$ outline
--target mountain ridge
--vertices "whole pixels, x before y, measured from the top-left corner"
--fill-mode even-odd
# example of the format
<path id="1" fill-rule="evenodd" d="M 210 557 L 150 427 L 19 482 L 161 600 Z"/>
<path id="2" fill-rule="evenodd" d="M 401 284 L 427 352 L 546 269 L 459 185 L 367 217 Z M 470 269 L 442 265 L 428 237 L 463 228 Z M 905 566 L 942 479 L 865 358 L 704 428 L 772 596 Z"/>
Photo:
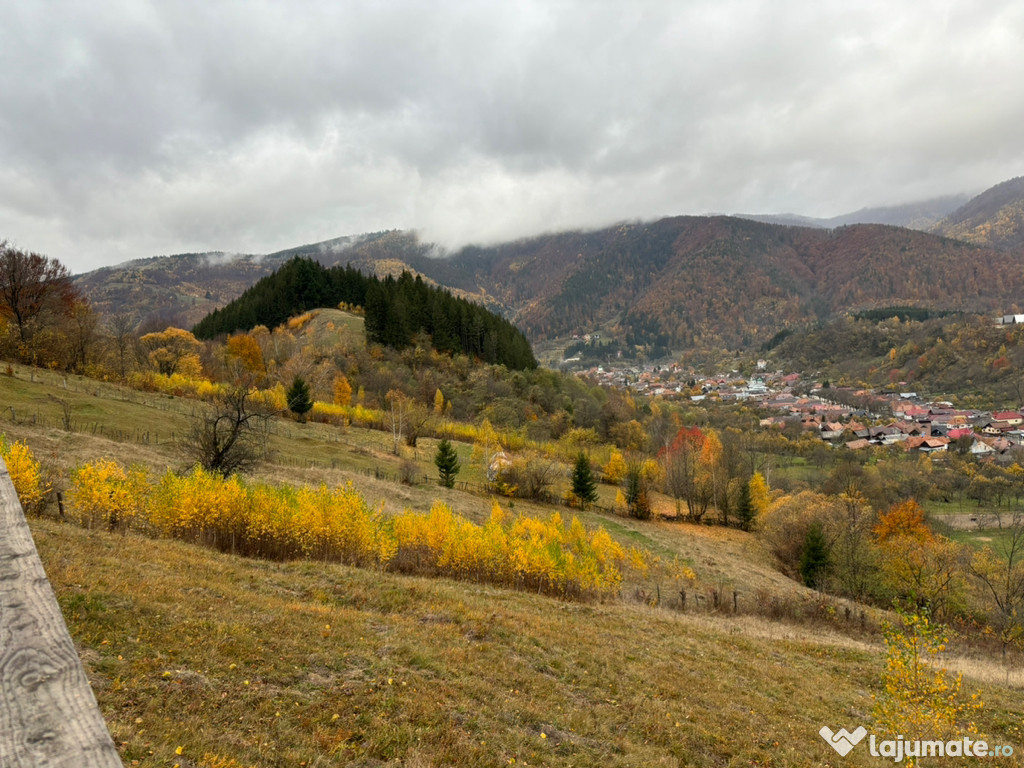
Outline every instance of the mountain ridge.
<path id="1" fill-rule="evenodd" d="M 830 217 L 810 217 L 797 214 L 734 214 L 738 217 L 768 223 L 829 229 L 855 224 L 880 224 L 903 227 L 928 232 L 956 210 L 967 204 L 973 197 L 967 193 L 934 197 L 926 200 L 888 206 L 865 207 L 853 212 Z"/>
<path id="2" fill-rule="evenodd" d="M 244 255 L 229 261 L 220 252 L 139 260 L 76 277 L 78 284 L 100 310 L 132 311 L 151 324 L 191 325 L 214 308 L 222 306 L 293 255 L 309 256 L 328 267 L 347 263 L 369 275 L 396 275 L 405 270 L 488 307 L 519 325 L 534 343 L 599 329 L 626 345 L 665 352 L 696 346 L 743 347 L 760 344 L 779 331 L 851 311 L 901 305 L 973 312 L 1015 311 L 1018 298 L 1024 291 L 1024 247 L 1014 247 L 1014 231 L 1024 244 L 1024 225 L 1013 230 L 1014 219 L 1004 212 L 1024 203 L 1024 186 L 1018 178 L 994 187 L 947 215 L 942 232 L 928 232 L 883 224 L 851 224 L 828 228 L 786 225 L 737 216 L 673 216 L 650 222 L 625 222 L 601 229 L 568 231 L 486 246 L 466 246 L 451 253 L 409 231 L 393 230 L 341 237 L 260 256 Z M 972 243 L 949 236 L 966 222 L 976 231 L 980 217 L 1003 210 L 1002 240 Z"/>

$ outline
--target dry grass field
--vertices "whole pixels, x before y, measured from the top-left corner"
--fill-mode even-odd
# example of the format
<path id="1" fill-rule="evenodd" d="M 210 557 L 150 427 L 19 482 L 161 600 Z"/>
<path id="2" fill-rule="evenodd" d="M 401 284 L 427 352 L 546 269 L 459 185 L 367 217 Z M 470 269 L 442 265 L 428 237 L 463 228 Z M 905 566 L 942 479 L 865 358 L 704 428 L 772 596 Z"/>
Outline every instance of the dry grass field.
<path id="1" fill-rule="evenodd" d="M 475 765 L 748 766 L 871 765 L 862 749 L 841 760 L 816 734 L 822 724 L 853 726 L 869 719 L 881 665 L 878 647 L 824 630 L 790 627 L 748 617 L 690 615 L 624 602 L 579 604 L 489 587 L 307 562 L 283 564 L 244 560 L 176 542 L 93 532 L 38 517 L 31 522 L 43 560 L 126 766 Z M 981 728 L 993 741 L 1019 743 L 1020 692 L 980 683 L 986 705 Z"/>

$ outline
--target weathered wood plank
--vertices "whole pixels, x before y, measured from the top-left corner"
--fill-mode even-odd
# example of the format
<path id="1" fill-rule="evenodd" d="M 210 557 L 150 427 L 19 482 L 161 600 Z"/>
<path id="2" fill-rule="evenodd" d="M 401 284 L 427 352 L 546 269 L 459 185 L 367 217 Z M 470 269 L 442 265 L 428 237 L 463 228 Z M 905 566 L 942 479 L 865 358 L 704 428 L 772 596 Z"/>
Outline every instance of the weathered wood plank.
<path id="1" fill-rule="evenodd" d="M 122 768 L 122 764 L 110 736 L 40 560 L 6 466 L 0 458 L 0 767 L 5 768 Z"/>

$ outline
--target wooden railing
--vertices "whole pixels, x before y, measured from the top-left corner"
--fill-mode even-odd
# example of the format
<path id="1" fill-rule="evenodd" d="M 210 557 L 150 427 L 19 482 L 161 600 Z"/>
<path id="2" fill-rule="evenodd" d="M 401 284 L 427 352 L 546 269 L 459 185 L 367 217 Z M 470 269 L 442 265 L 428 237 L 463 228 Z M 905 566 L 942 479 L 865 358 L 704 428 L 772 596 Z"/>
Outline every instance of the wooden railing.
<path id="1" fill-rule="evenodd" d="M 122 764 L 102 716 L 40 560 L 5 462 L 0 458 L 0 767 L 14 768 L 121 768 Z"/>

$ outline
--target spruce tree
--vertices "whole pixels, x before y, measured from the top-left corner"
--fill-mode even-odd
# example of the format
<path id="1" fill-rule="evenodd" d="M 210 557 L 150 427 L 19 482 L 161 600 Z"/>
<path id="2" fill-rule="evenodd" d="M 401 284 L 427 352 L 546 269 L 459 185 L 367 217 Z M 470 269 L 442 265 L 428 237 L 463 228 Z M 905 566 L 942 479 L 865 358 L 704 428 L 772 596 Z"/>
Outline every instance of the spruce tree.
<path id="1" fill-rule="evenodd" d="M 821 588 L 826 574 L 831 566 L 831 557 L 828 543 L 824 535 L 823 528 L 821 522 L 815 522 L 809 529 L 805 538 L 800 561 L 800 570 L 801 576 L 806 586 L 817 589 Z"/>
<path id="2" fill-rule="evenodd" d="M 634 463 L 630 463 L 627 469 L 625 481 L 625 497 L 629 515 L 637 519 L 646 520 L 651 518 L 652 512 L 645 479 L 644 479 L 641 465 Z"/>
<path id="3" fill-rule="evenodd" d="M 740 528 L 745 531 L 751 530 L 756 516 L 756 510 L 754 506 L 749 482 L 744 482 L 741 487 L 740 494 L 735 511 L 737 520 Z"/>
<path id="4" fill-rule="evenodd" d="M 589 458 L 581 451 L 577 457 L 571 476 L 572 494 L 579 502 L 581 508 L 585 508 L 589 504 L 593 503 L 598 499 L 597 489 L 597 483 L 594 478 Z"/>
<path id="5" fill-rule="evenodd" d="M 454 487 L 455 478 L 460 469 L 460 465 L 455 449 L 447 438 L 441 438 L 434 458 L 434 462 L 438 469 L 439 475 L 439 483 L 442 487 L 450 488 Z"/>
<path id="6" fill-rule="evenodd" d="M 296 376 L 291 386 L 286 393 L 286 400 L 289 410 L 296 414 L 300 423 L 305 421 L 306 414 L 312 409 L 313 405 L 309 386 L 301 377 Z"/>

